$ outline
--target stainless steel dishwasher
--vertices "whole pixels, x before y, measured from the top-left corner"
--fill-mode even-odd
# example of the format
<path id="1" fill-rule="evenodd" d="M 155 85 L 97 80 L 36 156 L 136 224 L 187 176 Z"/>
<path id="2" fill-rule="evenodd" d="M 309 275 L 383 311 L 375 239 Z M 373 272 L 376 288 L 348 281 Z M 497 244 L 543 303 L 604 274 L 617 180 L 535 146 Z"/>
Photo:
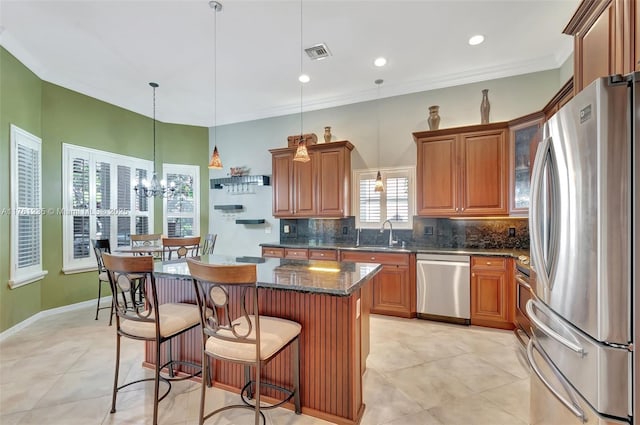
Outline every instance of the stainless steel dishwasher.
<path id="1" fill-rule="evenodd" d="M 444 321 L 465 324 L 470 324 L 470 257 L 462 255 L 417 254 L 417 313 L 420 318 Z"/>

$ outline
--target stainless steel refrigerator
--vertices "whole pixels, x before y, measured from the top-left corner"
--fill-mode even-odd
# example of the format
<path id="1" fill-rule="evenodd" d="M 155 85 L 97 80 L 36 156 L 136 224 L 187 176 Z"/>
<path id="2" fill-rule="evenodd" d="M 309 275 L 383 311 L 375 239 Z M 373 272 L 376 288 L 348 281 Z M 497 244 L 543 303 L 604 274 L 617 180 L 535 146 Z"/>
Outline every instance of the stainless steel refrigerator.
<path id="1" fill-rule="evenodd" d="M 638 400 L 638 354 L 634 348 L 638 341 L 639 311 L 638 281 L 639 239 L 638 225 L 640 165 L 640 93 L 638 84 L 640 73 L 598 79 L 578 94 L 545 124 L 542 141 L 538 148 L 532 176 L 530 218 L 531 284 L 535 297 L 528 301 L 526 309 L 532 324 L 532 336 L 527 347 L 527 358 L 532 367 L 530 425 L 609 424 L 640 424 Z"/>

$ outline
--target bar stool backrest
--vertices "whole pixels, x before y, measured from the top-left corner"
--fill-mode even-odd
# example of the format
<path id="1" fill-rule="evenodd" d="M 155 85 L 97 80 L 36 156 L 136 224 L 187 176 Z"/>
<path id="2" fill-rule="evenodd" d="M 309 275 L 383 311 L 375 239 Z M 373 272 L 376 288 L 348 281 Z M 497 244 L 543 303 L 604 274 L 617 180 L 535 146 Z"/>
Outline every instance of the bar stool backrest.
<path id="1" fill-rule="evenodd" d="M 103 260 L 108 273 L 112 291 L 115 302 L 117 329 L 121 333 L 120 320 L 130 320 L 138 322 L 148 322 L 155 323 L 156 329 L 156 337 L 159 338 L 160 334 L 159 324 L 157 311 L 158 307 L 155 280 L 153 269 L 154 264 L 152 256 L 124 256 L 103 254 Z M 138 290 L 142 297 L 137 300 L 133 297 L 126 296 Z M 138 287 L 134 286 L 137 281 Z M 143 299 L 147 302 L 141 301 Z"/>
<path id="2" fill-rule="evenodd" d="M 186 259 L 194 284 L 203 333 L 207 336 L 222 340 L 247 344 L 254 344 L 256 348 L 256 358 L 260 358 L 259 353 L 260 339 L 259 320 L 256 278 L 256 268 L 255 264 L 247 265 L 220 265 L 206 264 L 193 259 Z M 237 300 L 236 304 L 231 303 L 233 299 Z"/>
<path id="3" fill-rule="evenodd" d="M 214 249 L 216 240 L 217 238 L 217 234 L 207 234 L 204 239 L 201 245 L 201 255 L 208 255 L 213 254 Z"/>
<path id="4" fill-rule="evenodd" d="M 134 247 L 157 246 L 161 245 L 162 238 L 162 234 L 132 234 L 130 236 L 131 242 L 131 246 Z"/>
<path id="5" fill-rule="evenodd" d="M 99 274 L 106 271 L 103 260 L 103 253 L 111 254 L 110 247 L 110 243 L 109 239 L 98 239 L 96 240 L 92 240 L 92 244 L 98 267 L 98 272 Z"/>
<path id="6" fill-rule="evenodd" d="M 195 237 L 184 237 L 162 238 L 163 252 L 163 260 L 169 260 L 190 257 L 195 257 L 199 255 L 200 243 L 200 235 Z"/>

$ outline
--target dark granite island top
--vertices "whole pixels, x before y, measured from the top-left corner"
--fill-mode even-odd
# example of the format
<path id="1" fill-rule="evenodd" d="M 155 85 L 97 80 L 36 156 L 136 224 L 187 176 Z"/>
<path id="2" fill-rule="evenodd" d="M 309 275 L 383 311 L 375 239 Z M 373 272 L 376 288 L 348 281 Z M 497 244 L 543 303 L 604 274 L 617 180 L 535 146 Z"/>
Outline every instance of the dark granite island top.
<path id="1" fill-rule="evenodd" d="M 260 314 L 295 320 L 303 326 L 300 338 L 300 393 L 303 413 L 339 425 L 355 425 L 360 423 L 364 412 L 362 377 L 369 351 L 369 317 L 372 295 L 371 280 L 382 267 L 377 264 L 312 260 L 264 259 L 256 257 L 233 257 L 213 255 L 200 257 L 202 261 L 218 264 L 238 264 L 255 263 L 257 267 L 257 282 Z M 195 303 L 194 290 L 186 260 L 155 263 L 155 272 L 158 296 L 161 302 L 182 302 Z M 212 359 L 213 386 L 237 393 L 244 385 L 244 367 Z M 200 363 L 202 332 L 197 327 L 185 333 L 173 344 L 174 359 Z M 291 383 L 291 353 L 289 347 L 262 369 L 265 381 L 287 386 Z M 151 367 L 156 363 L 154 343 L 146 342 L 145 365 Z M 263 400 L 272 401 L 281 395 L 268 388 L 264 392 Z M 241 296 L 240 288 L 233 288 L 229 295 L 233 302 Z M 166 355 L 162 349 L 160 363 L 164 363 Z M 291 408 L 291 402 L 284 405 Z"/>
<path id="2" fill-rule="evenodd" d="M 206 255 L 200 257 L 200 261 L 211 264 L 229 265 L 255 263 L 257 267 L 257 287 L 262 288 L 267 288 L 309 293 L 324 294 L 340 296 L 349 296 L 363 284 L 371 279 L 382 268 L 380 264 L 341 262 L 318 260 L 297 260 L 270 258 L 265 259 L 254 257 L 235 257 L 216 255 Z M 185 259 L 165 262 L 157 262 L 154 267 L 154 272 L 157 277 L 174 278 L 190 278 L 190 273 Z"/>

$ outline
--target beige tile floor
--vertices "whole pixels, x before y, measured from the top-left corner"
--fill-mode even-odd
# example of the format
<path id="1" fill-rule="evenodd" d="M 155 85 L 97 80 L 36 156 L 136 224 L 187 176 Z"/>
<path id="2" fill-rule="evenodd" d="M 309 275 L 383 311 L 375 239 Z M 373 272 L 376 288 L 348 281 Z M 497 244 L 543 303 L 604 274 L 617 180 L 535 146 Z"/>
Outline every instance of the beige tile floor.
<path id="1" fill-rule="evenodd" d="M 371 316 L 371 350 L 364 379 L 366 409 L 362 425 L 522 425 L 528 422 L 529 374 L 518 358 L 516 342 L 511 332 L 422 321 Z M 152 411 L 152 386 L 144 384 L 131 387 L 119 396 L 117 413 L 109 414 L 115 344 L 114 328 L 106 325 L 106 315 L 94 322 L 91 308 L 83 308 L 47 317 L 0 341 L 0 425 L 56 425 L 149 424 Z M 187 381 L 175 383 L 169 396 L 160 403 L 160 425 L 196 425 L 199 400 L 199 384 Z M 140 367 L 144 346 L 139 342 L 124 339 L 123 345 L 122 380 L 150 374 Z M 284 408 L 266 412 L 268 425 L 319 425 L 327 422 L 303 415 L 299 417 Z M 210 419 L 207 424 L 253 424 L 251 412 L 236 409 Z M 227 404 L 238 396 L 216 389 L 210 389 L 207 395 L 210 406 Z"/>

